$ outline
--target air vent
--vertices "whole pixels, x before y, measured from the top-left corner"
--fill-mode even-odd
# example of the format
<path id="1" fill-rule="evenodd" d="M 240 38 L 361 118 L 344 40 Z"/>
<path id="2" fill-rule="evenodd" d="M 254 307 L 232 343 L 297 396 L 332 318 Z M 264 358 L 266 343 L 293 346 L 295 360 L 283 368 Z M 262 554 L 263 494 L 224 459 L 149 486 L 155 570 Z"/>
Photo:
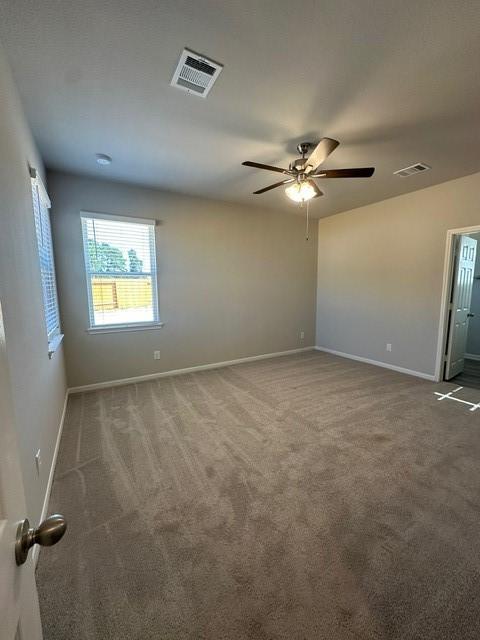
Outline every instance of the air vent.
<path id="1" fill-rule="evenodd" d="M 188 92 L 205 98 L 208 94 L 221 71 L 224 67 L 217 63 L 187 49 L 184 49 L 172 79 L 171 85 Z"/>
<path id="2" fill-rule="evenodd" d="M 423 172 L 428 170 L 432 168 L 424 163 L 417 163 L 412 165 L 394 172 L 394 174 L 402 177 L 406 177 L 422 172 Z"/>

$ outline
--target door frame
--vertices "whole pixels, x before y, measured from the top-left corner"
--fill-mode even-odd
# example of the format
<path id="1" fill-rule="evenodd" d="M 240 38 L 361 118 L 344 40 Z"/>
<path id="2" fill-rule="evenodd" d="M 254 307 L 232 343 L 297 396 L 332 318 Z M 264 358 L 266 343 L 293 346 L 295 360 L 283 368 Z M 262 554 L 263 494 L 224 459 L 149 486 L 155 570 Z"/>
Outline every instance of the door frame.
<path id="1" fill-rule="evenodd" d="M 474 226 L 447 230 L 445 256 L 444 260 L 443 279 L 440 310 L 439 328 L 437 344 L 437 351 L 434 381 L 439 382 L 443 381 L 443 371 L 444 359 L 448 336 L 448 320 L 449 302 L 452 286 L 454 263 L 454 245 L 456 236 L 467 235 L 474 233 L 480 233 L 480 224 Z"/>

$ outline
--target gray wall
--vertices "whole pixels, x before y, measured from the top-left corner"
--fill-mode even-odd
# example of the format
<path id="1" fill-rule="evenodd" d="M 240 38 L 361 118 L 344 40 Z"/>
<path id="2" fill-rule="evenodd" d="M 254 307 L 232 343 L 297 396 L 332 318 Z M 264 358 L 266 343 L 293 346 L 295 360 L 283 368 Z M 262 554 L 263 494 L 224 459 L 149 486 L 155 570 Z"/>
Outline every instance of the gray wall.
<path id="1" fill-rule="evenodd" d="M 471 311 L 474 315 L 474 318 L 471 318 L 469 322 L 469 326 L 467 346 L 467 353 L 478 356 L 480 357 L 480 234 L 476 234 L 473 236 L 477 241 L 477 255 L 476 260 L 475 275 L 479 278 L 474 281 L 472 297 Z"/>
<path id="2" fill-rule="evenodd" d="M 437 343 L 446 237 L 447 229 L 480 225 L 480 173 L 319 220 L 319 232 L 316 339 L 317 345 L 338 351 L 395 365 L 423 373 L 434 374 Z M 392 353 L 386 352 L 386 343 L 392 343 Z"/>
<path id="3" fill-rule="evenodd" d="M 4 316 L 7 354 L 12 386 L 16 427 L 27 501 L 28 516 L 35 523 L 40 516 L 66 392 L 66 384 L 62 349 L 57 351 L 51 361 L 48 357 L 48 346 L 43 313 L 41 285 L 37 254 L 29 172 L 29 164 L 44 171 L 29 131 L 3 52 L 0 50 L 0 294 Z M 43 462 L 40 477 L 36 473 L 34 455 L 40 448 Z"/>
<path id="4" fill-rule="evenodd" d="M 54 172 L 48 175 L 50 195 L 53 203 L 52 214 L 62 317 L 66 336 L 65 345 L 69 387 L 77 386 L 313 345 L 316 279 L 317 223 L 313 222 L 310 241 L 305 241 L 303 216 L 191 197 L 117 183 Z M 160 219 L 161 223 L 156 229 L 160 318 L 165 324 L 164 328 L 156 330 L 91 335 L 87 333 L 88 313 L 80 218 L 81 209 L 99 212 Z M 153 360 L 153 350 L 161 350 L 161 360 Z M 301 330 L 306 333 L 303 342 L 299 336 Z"/>

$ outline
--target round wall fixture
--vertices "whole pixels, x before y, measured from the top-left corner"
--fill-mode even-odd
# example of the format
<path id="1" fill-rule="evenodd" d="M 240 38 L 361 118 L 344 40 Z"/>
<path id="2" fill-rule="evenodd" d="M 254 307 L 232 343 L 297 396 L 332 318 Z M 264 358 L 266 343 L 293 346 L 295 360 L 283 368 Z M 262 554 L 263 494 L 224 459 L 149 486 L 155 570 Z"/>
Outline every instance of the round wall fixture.
<path id="1" fill-rule="evenodd" d="M 108 165 L 112 163 L 112 159 L 109 155 L 101 153 L 96 153 L 95 155 L 97 163 L 101 165 Z"/>

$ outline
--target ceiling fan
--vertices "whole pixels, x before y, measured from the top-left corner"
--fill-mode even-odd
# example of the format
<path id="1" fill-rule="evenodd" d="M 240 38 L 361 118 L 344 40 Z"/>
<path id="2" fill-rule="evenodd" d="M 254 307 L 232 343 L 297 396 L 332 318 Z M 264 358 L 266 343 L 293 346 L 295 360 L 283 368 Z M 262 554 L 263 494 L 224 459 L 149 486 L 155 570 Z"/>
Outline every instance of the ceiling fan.
<path id="1" fill-rule="evenodd" d="M 255 191 L 254 194 L 258 195 L 284 185 L 289 185 L 285 190 L 287 196 L 294 201 L 302 203 L 316 197 L 323 195 L 317 184 L 315 179 L 334 178 L 356 178 L 360 177 L 367 178 L 372 176 L 375 171 L 375 167 L 326 170 L 320 170 L 319 167 L 336 148 L 340 144 L 336 140 L 325 137 L 315 146 L 309 142 L 302 142 L 296 146 L 302 157 L 291 162 L 288 169 L 273 166 L 245 160 L 242 165 L 281 173 L 288 177 L 281 181 Z M 305 155 L 313 148 L 308 158 Z"/>

